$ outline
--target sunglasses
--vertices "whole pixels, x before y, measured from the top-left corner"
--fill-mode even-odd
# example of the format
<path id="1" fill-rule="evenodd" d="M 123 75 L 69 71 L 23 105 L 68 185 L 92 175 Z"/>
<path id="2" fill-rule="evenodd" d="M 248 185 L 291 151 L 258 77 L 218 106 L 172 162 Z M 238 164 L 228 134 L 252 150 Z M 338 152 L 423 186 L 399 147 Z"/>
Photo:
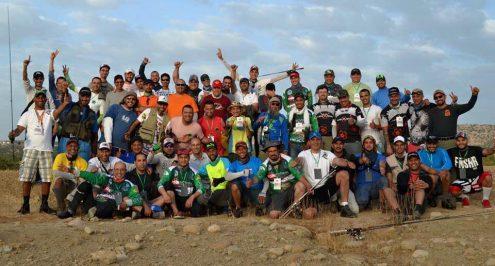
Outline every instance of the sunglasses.
<path id="1" fill-rule="evenodd" d="M 176 84 L 176 86 L 183 87 L 187 86 L 185 85 L 187 84 Z"/>
<path id="2" fill-rule="evenodd" d="M 443 95 L 439 95 L 441 96 L 434 96 L 434 100 L 438 100 L 443 98 Z"/>
<path id="3" fill-rule="evenodd" d="M 167 82 L 171 80 L 169 79 L 161 79 L 161 81 Z"/>

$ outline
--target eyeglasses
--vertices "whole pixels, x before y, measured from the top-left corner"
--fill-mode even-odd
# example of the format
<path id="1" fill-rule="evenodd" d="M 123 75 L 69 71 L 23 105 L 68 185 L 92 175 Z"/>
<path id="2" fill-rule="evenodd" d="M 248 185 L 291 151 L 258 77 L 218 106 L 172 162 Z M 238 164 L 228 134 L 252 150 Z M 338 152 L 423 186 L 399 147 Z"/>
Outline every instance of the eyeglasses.
<path id="1" fill-rule="evenodd" d="M 180 87 L 184 87 L 187 85 L 185 84 L 176 84 L 176 86 Z"/>

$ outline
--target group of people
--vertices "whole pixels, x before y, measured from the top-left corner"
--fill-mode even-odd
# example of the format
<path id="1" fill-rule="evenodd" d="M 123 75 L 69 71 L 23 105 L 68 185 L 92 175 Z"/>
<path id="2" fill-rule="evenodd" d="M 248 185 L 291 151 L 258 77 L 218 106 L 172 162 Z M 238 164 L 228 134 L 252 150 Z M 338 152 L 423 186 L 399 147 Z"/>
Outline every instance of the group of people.
<path id="1" fill-rule="evenodd" d="M 43 87 L 44 75 L 40 70 L 33 73 L 33 86 L 27 74 L 30 57 L 23 62 L 23 77 L 27 104 L 15 129 L 9 135 L 11 141 L 25 131 L 24 151 L 19 173 L 24 201 L 18 213 L 30 213 L 30 193 L 33 182 L 41 182 L 42 203 L 39 212 L 56 213 L 59 218 L 73 217 L 78 211 L 91 217 L 106 218 L 121 216 L 162 218 L 167 217 L 201 216 L 227 212 L 241 218 L 246 207 L 254 208 L 256 214 L 279 218 L 287 207 L 307 194 L 307 200 L 292 211 L 296 217 L 315 218 L 329 203 L 337 207 L 342 217 L 356 217 L 359 212 L 372 207 L 375 200 L 390 209 L 399 219 L 420 218 L 427 206 L 435 207 L 439 200 L 444 208 L 455 209 L 457 198 L 464 205 L 470 205 L 468 194 L 483 191 L 482 207 L 491 208 L 489 198 L 492 186 L 492 175 L 483 169 L 483 157 L 492 155 L 495 149 L 470 146 L 467 133 L 457 132 L 457 118 L 475 105 L 480 89 L 471 86 L 472 97 L 467 104 L 457 104 L 457 96 L 451 93 L 452 104 L 447 104 L 447 94 L 441 89 L 433 93 L 434 104 L 426 99 L 421 89 L 399 91 L 397 87 L 387 88 L 384 74 L 376 75 L 376 90 L 361 82 L 361 70 L 353 69 L 350 74 L 351 82 L 343 87 L 335 83 L 335 72 L 330 69 L 323 71 L 324 82 L 314 92 L 302 85 L 297 63 L 288 72 L 269 78 L 259 78 L 259 67 L 252 65 L 246 78 L 237 73 L 238 67 L 227 62 L 219 48 L 217 56 L 228 72 L 224 78 L 211 81 L 208 74 L 190 75 L 187 83 L 179 76 L 183 62 L 175 62 L 172 75 L 152 71 L 147 79 L 145 71 L 151 60 L 144 58 L 137 73 L 129 69 L 109 80 L 110 66 L 103 64 L 87 86 L 77 87 L 71 79 L 67 65 L 62 67 L 62 75 L 55 78 L 54 62 L 60 51 L 51 52 L 48 73 L 48 90 Z M 274 83 L 289 77 L 291 86 L 278 95 Z M 51 188 L 58 204 L 56 210 L 49 207 L 48 199 Z M 169 88 L 172 79 L 175 89 Z"/>

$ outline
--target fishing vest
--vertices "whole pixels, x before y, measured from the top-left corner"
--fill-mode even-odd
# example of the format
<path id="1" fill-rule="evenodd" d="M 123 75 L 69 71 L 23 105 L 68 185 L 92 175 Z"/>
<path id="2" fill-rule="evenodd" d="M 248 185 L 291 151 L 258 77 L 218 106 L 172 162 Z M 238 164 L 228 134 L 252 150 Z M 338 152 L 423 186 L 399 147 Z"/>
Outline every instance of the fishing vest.
<path id="1" fill-rule="evenodd" d="M 391 170 L 393 183 L 397 183 L 397 178 L 398 174 L 408 169 L 407 162 L 407 154 L 405 158 L 402 167 L 401 165 L 397 159 L 396 155 L 394 154 L 389 156 L 386 159 L 386 161 Z"/>
<path id="2" fill-rule="evenodd" d="M 216 186 L 213 186 L 213 179 L 225 177 L 227 173 L 227 170 L 225 165 L 221 157 L 216 165 L 212 165 L 212 163 L 210 163 L 205 166 L 208 177 L 210 179 L 211 187 L 211 191 L 213 192 L 217 190 L 221 190 L 226 189 L 228 181 L 225 181 L 221 183 Z"/>
<path id="3" fill-rule="evenodd" d="M 85 119 L 82 121 L 82 115 L 84 111 L 82 111 L 80 105 L 76 103 L 72 105 L 72 107 L 67 112 L 63 112 L 59 121 L 61 121 L 61 136 L 68 138 L 72 137 L 76 137 L 80 140 L 87 142 L 90 141 L 92 132 L 91 131 L 93 126 L 96 121 L 96 113 L 87 106 L 85 111 L 88 112 Z"/>
<path id="4" fill-rule="evenodd" d="M 157 127 L 157 120 L 158 122 L 157 113 L 157 108 L 151 108 L 148 118 L 145 118 L 138 132 L 139 136 L 143 139 L 144 142 L 151 144 L 153 144 L 155 138 L 155 134 Z M 160 129 L 159 127 L 158 135 L 157 139 L 158 143 L 161 143 L 164 137 L 165 133 L 165 128 L 169 121 L 168 115 L 164 114 L 163 116 L 162 125 Z"/>

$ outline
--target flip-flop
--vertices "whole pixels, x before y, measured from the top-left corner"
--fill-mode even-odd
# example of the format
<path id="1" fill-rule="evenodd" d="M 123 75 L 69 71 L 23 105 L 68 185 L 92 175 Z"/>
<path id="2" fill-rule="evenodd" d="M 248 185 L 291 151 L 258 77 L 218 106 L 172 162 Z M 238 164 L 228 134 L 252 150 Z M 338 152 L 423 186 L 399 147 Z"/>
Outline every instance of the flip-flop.
<path id="1" fill-rule="evenodd" d="M 185 219 L 185 217 L 184 216 L 176 215 L 172 217 L 174 218 L 172 219 Z"/>

